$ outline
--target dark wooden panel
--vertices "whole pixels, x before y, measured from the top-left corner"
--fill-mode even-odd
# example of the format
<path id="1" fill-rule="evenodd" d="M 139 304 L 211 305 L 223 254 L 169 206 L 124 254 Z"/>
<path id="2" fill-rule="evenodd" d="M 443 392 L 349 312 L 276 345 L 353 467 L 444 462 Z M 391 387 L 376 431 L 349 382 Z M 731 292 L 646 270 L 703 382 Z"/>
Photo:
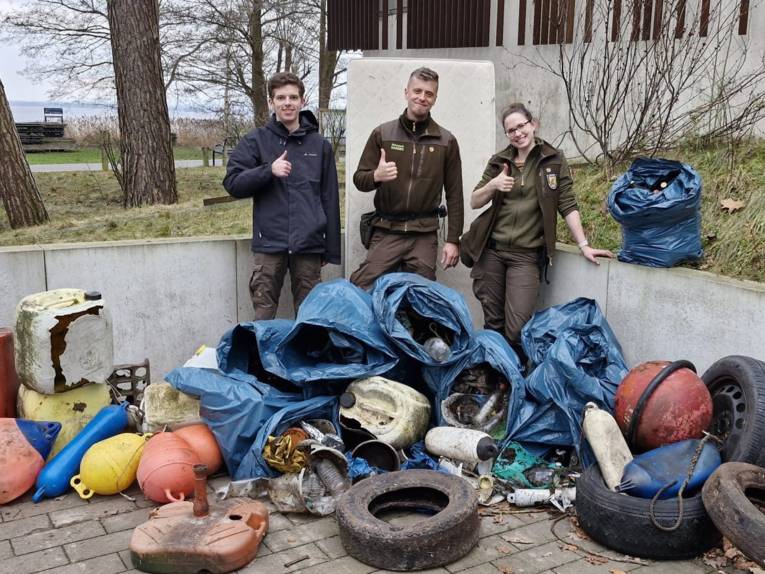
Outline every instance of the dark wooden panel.
<path id="1" fill-rule="evenodd" d="M 403 45 L 403 7 L 404 5 L 403 0 L 397 0 L 397 15 L 396 13 L 397 21 L 397 30 L 396 49 L 402 49 Z"/>
<path id="2" fill-rule="evenodd" d="M 630 41 L 636 41 L 640 39 L 640 32 L 641 16 L 643 0 L 633 0 L 632 9 L 632 23 L 630 37 Z"/>
<path id="3" fill-rule="evenodd" d="M 653 0 L 644 0 L 644 9 L 641 33 L 642 40 L 646 41 L 651 38 L 652 18 L 652 14 Z"/>
<path id="4" fill-rule="evenodd" d="M 542 0 L 533 0 L 534 6 L 534 15 L 533 28 L 532 41 L 535 46 L 541 43 L 541 30 L 542 26 L 541 22 L 542 18 Z"/>
<path id="5" fill-rule="evenodd" d="M 653 23 L 653 40 L 660 38 L 662 31 L 663 5 L 663 0 L 655 0 Z"/>
<path id="6" fill-rule="evenodd" d="M 497 0 L 497 18 L 496 37 L 495 42 L 497 46 L 504 46 L 504 20 L 505 0 Z"/>
<path id="7" fill-rule="evenodd" d="M 619 37 L 619 32 L 621 24 L 621 11 L 622 5 L 621 0 L 614 0 L 613 7 L 612 18 L 612 22 L 611 39 L 613 42 L 618 41 Z"/>
<path id="8" fill-rule="evenodd" d="M 558 40 L 557 38 L 559 18 L 558 9 L 559 0 L 550 0 L 547 44 L 557 44 Z"/>
<path id="9" fill-rule="evenodd" d="M 541 32 L 539 42 L 544 45 L 548 44 L 549 40 L 550 14 L 550 4 L 551 0 L 542 0 L 541 7 L 542 11 L 541 18 Z"/>
<path id="10" fill-rule="evenodd" d="M 526 0 L 519 0 L 519 8 L 518 41 L 518 45 L 525 45 L 525 39 L 527 7 Z"/>
<path id="11" fill-rule="evenodd" d="M 750 8 L 750 4 L 749 0 L 741 0 L 740 8 L 739 23 L 739 27 L 738 31 L 739 35 L 746 35 L 748 31 L 748 23 Z"/>
<path id="12" fill-rule="evenodd" d="M 491 1 L 488 2 L 482 2 L 479 32 L 477 39 L 478 45 L 483 46 L 489 46 L 490 30 L 491 8 Z"/>
<path id="13" fill-rule="evenodd" d="M 576 18 L 576 0 L 566 0 L 567 8 L 566 27 L 565 42 L 569 44 L 573 43 L 574 39 L 574 35 Z"/>
<path id="14" fill-rule="evenodd" d="M 685 32 L 686 8 L 686 0 L 678 0 L 677 9 L 677 18 L 675 32 L 675 38 L 682 38 Z"/>
<path id="15" fill-rule="evenodd" d="M 589 43 L 592 41 L 593 29 L 593 7 L 594 0 L 586 0 L 585 13 L 584 36 L 584 42 Z"/>
<path id="16" fill-rule="evenodd" d="M 382 21 L 381 25 L 382 33 L 382 50 L 388 50 L 388 14 L 389 10 L 388 5 L 388 0 L 381 0 L 381 10 Z"/>
<path id="17" fill-rule="evenodd" d="M 699 34 L 702 38 L 708 36 L 710 13 L 710 0 L 702 0 L 701 4 L 700 25 L 699 30 Z"/>

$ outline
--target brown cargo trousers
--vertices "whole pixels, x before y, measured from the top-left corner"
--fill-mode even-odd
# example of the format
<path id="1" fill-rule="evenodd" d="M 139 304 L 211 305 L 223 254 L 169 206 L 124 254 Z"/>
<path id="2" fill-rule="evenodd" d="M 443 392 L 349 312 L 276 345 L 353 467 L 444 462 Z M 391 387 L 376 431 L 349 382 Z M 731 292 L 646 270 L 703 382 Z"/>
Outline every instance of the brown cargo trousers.
<path id="1" fill-rule="evenodd" d="M 291 254 L 285 253 L 252 253 L 253 270 L 249 283 L 249 290 L 255 314 L 255 320 L 269 320 L 275 318 L 280 295 L 287 270 L 289 269 L 295 315 L 300 305 L 313 287 L 321 281 L 321 254 Z"/>
<path id="2" fill-rule="evenodd" d="M 412 272 L 431 280 L 436 280 L 436 264 L 438 244 L 437 232 L 413 233 L 395 233 L 375 228 L 366 257 L 357 270 L 350 276 L 350 281 L 357 286 L 365 290 L 369 289 L 380 276 L 386 273 L 397 271 Z"/>
<path id="3" fill-rule="evenodd" d="M 514 347 L 520 347 L 520 331 L 533 313 L 539 291 L 540 280 L 539 273 L 539 251 L 532 249 L 498 250 L 487 247 L 471 271 L 473 282 L 473 292 L 481 304 L 484 314 L 485 328 L 497 331 L 503 334 Z"/>

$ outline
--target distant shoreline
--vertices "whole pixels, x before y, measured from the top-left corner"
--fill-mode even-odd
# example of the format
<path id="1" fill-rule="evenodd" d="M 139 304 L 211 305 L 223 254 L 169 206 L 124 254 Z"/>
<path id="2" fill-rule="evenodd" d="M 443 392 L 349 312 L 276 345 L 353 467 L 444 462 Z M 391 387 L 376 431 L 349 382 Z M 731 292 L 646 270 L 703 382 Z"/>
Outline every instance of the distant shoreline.
<path id="1" fill-rule="evenodd" d="M 10 100 L 10 108 L 16 123 L 43 121 L 43 108 L 48 107 L 63 108 L 64 120 L 81 117 L 116 116 L 117 112 L 116 104 L 96 102 L 67 102 Z M 192 118 L 211 118 L 215 115 L 187 106 L 181 106 L 169 109 L 171 118 L 179 117 Z"/>

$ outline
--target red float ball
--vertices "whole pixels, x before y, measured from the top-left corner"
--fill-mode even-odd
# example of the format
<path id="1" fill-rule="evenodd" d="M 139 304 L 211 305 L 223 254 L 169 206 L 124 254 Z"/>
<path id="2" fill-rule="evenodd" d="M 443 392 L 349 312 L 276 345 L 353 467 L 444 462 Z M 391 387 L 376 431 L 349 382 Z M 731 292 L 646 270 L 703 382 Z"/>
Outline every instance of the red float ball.
<path id="1" fill-rule="evenodd" d="M 712 421 L 713 405 L 711 395 L 701 379 L 689 368 L 680 368 L 669 375 L 652 393 L 645 404 L 637 424 L 634 442 L 629 446 L 640 451 L 650 450 L 663 445 L 693 438 L 700 438 Z M 641 364 L 631 370 L 620 384 L 615 397 L 615 417 L 623 433 L 627 436 L 633 413 L 643 392 L 656 375 L 671 363 L 664 361 L 654 361 Z"/>

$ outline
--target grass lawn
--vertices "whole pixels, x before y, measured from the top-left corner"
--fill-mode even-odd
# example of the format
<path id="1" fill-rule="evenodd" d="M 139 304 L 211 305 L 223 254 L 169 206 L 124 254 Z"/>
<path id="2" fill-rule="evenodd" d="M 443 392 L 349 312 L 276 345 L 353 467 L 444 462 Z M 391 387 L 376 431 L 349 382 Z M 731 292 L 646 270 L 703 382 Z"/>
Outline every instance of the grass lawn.
<path id="1" fill-rule="evenodd" d="M 38 152 L 27 153 L 26 157 L 30 165 L 51 164 L 90 163 L 101 163 L 101 152 L 99 147 L 84 147 L 75 151 L 59 152 Z M 201 148 L 193 147 L 174 147 L 174 158 L 177 160 L 202 159 L 202 155 Z"/>
<path id="2" fill-rule="evenodd" d="M 177 169 L 179 203 L 172 206 L 154 206 L 124 210 L 118 186 L 111 172 L 36 173 L 36 179 L 51 218 L 50 224 L 27 229 L 10 230 L 4 213 L 0 213 L 0 245 L 14 245 L 165 237 L 220 236 L 251 233 L 251 200 L 243 200 L 206 207 L 202 205 L 203 198 L 227 195 L 221 184 L 225 172 L 222 167 Z M 733 277 L 765 282 L 765 139 L 746 144 L 730 170 L 730 156 L 727 149 L 688 146 L 664 155 L 688 163 L 701 173 L 704 184 L 702 195 L 702 238 L 705 254 L 704 259 L 693 267 Z M 621 244 L 621 228 L 607 212 L 604 201 L 613 182 L 606 179 L 598 168 L 590 166 L 574 167 L 575 189 L 588 239 L 592 245 L 618 251 Z M 719 203 L 726 198 L 744 201 L 743 209 L 729 214 Z M 571 243 L 565 224 L 560 220 L 559 239 Z M 344 182 L 344 167 L 340 164 L 339 179 Z M 344 184 L 341 183 L 341 211 L 344 207 L 343 195 Z"/>

